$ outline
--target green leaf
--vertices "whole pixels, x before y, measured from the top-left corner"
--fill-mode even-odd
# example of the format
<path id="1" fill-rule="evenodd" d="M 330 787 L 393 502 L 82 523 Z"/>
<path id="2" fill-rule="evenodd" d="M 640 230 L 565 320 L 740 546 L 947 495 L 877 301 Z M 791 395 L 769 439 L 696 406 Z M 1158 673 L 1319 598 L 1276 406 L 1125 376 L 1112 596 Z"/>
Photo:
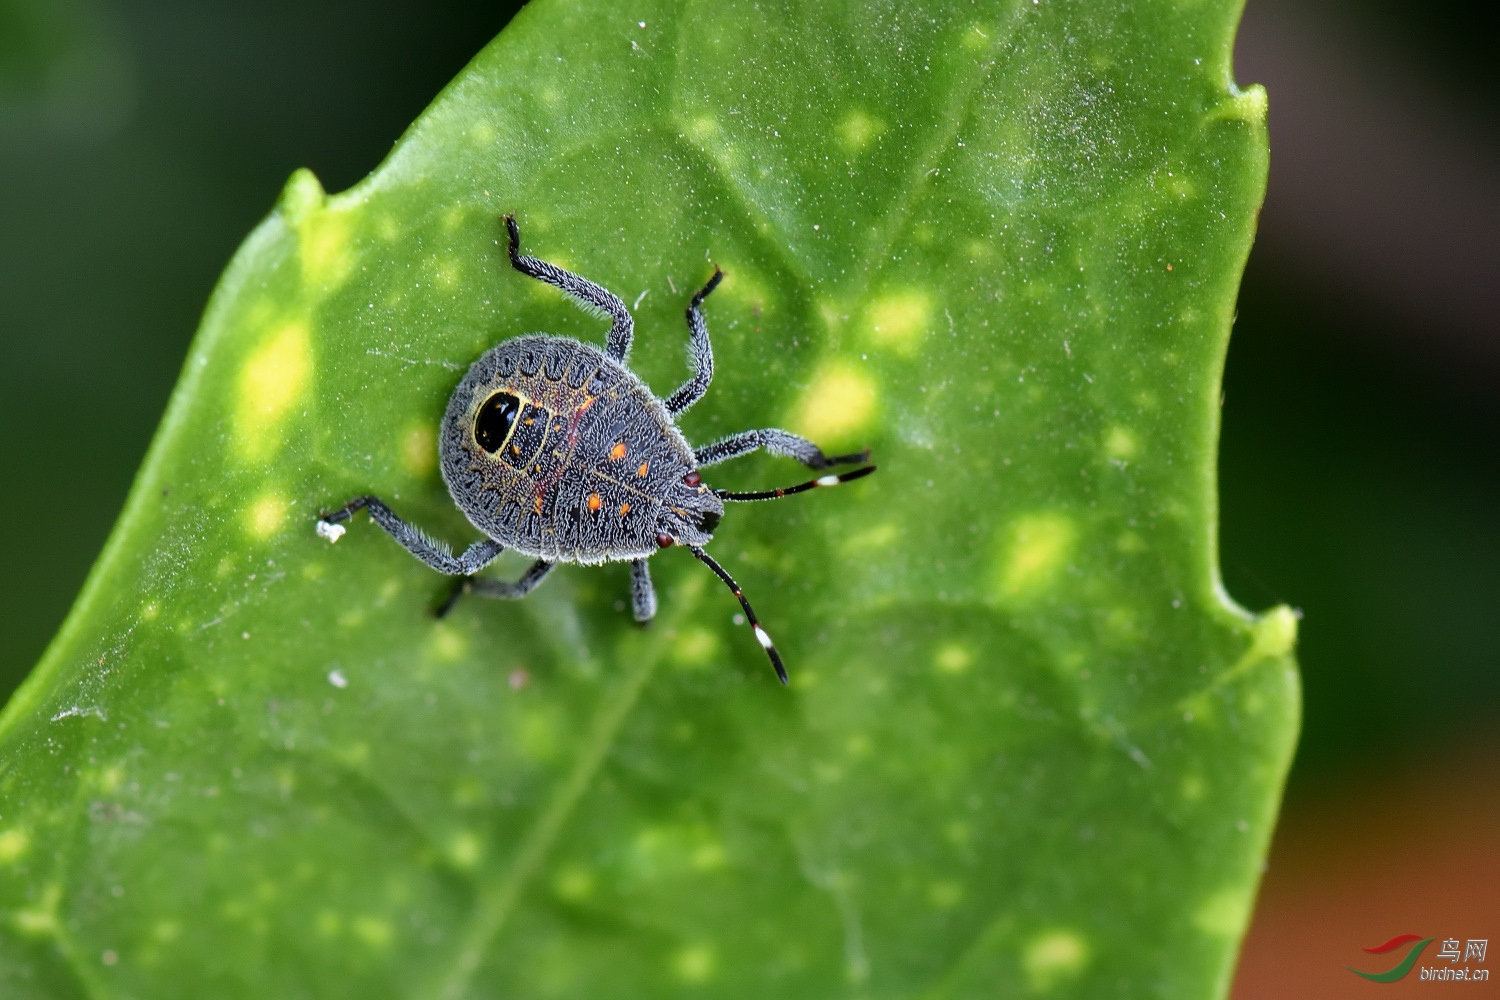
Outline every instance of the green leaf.
<path id="1" fill-rule="evenodd" d="M 1212 996 L 1224 994 L 1294 739 L 1298 704 L 1289 611 L 1252 619 L 1221 593 L 1215 563 L 1214 455 L 1223 351 L 1265 175 L 1264 95 L 1229 82 L 1235 2 L 659 4 L 536 1 L 445 91 L 368 181 L 330 198 L 303 172 L 226 271 L 127 508 L 63 631 L 0 721 L 0 987 L 16 997 L 969 996 Z M 360 516 L 337 547 L 314 535 L 316 514 L 368 491 L 455 546 L 476 539 L 435 474 L 436 423 L 462 370 L 496 341 L 536 329 L 600 342 L 604 326 L 506 266 L 497 218 L 517 211 L 528 251 L 600 281 L 637 307 L 636 369 L 663 395 L 684 378 L 684 300 L 718 263 L 729 277 L 706 306 L 719 368 L 713 390 L 681 423 L 698 443 L 747 427 L 789 426 L 840 452 L 872 445 L 881 471 L 849 487 L 729 510 L 711 549 L 738 577 L 785 654 L 794 683 L 780 688 L 728 592 L 681 550 L 653 559 L 663 612 L 648 630 L 628 620 L 626 567 L 564 567 L 523 603 L 468 601 L 440 623 L 428 611 L 449 586 Z M 760 456 L 710 470 L 716 487 L 787 486 L 806 472 L 787 460 Z"/>

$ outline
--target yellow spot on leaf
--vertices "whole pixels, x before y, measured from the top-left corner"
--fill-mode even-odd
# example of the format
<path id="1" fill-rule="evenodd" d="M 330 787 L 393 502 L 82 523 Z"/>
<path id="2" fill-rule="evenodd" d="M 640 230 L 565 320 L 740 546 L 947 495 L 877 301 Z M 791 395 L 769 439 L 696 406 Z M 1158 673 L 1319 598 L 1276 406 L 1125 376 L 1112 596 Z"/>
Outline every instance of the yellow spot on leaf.
<path id="1" fill-rule="evenodd" d="M 671 648 L 670 657 L 675 664 L 686 667 L 702 666 L 712 662 L 719 650 L 721 644 L 716 634 L 706 629 L 695 627 L 684 630 Z"/>
<path id="2" fill-rule="evenodd" d="M 834 441 L 840 440 L 866 428 L 876 410 L 876 391 L 872 380 L 861 372 L 847 365 L 836 363 L 823 369 L 803 395 L 796 415 L 791 422 L 794 429 L 827 447 Z"/>
<path id="3" fill-rule="evenodd" d="M 352 258 L 349 247 L 351 228 L 351 217 L 340 211 L 323 210 L 311 214 L 298 226 L 300 259 L 304 284 L 324 290 L 330 290 L 343 282 L 351 270 Z"/>
<path id="4" fill-rule="evenodd" d="M 950 909 L 959 903 L 965 894 L 963 888 L 959 883 L 949 880 L 940 880 L 930 884 L 927 889 L 927 898 L 930 905 L 937 909 Z"/>
<path id="5" fill-rule="evenodd" d="M 1025 946 L 1022 956 L 1022 965 L 1033 990 L 1037 992 L 1049 992 L 1063 981 L 1075 979 L 1087 964 L 1090 950 L 1085 939 L 1070 930 L 1054 930 L 1034 937 Z"/>
<path id="6" fill-rule="evenodd" d="M 463 636 L 452 627 L 443 622 L 433 626 L 428 644 L 428 655 L 433 659 L 443 662 L 453 662 L 461 658 L 467 650 L 467 643 Z"/>
<path id="7" fill-rule="evenodd" d="M 934 657 L 935 666 L 940 672 L 952 675 L 960 674 L 967 671 L 973 663 L 975 658 L 973 651 L 965 645 L 957 642 L 949 642 L 938 647 Z"/>
<path id="8" fill-rule="evenodd" d="M 448 846 L 448 855 L 455 867 L 465 870 L 472 870 L 477 866 L 483 852 L 483 842 L 474 832 L 465 830 L 454 836 Z"/>
<path id="9" fill-rule="evenodd" d="M 0 864 L 8 865 L 14 863 L 26 850 L 29 844 L 29 836 L 25 831 L 19 828 L 12 828 L 0 833 Z"/>
<path id="10" fill-rule="evenodd" d="M 1204 901 L 1194 913 L 1193 922 L 1199 930 L 1210 936 L 1233 939 L 1241 933 L 1248 917 L 1249 896 L 1245 891 L 1235 888 L 1222 890 Z"/>
<path id="11" fill-rule="evenodd" d="M 594 889 L 594 877 L 590 870 L 578 865 L 568 865 L 559 869 L 552 880 L 553 891 L 558 897 L 568 901 L 576 902 L 584 899 L 591 895 Z"/>
<path id="12" fill-rule="evenodd" d="M 702 116 L 693 120 L 687 127 L 688 134 L 697 142 L 705 144 L 717 140 L 720 136 L 720 125 L 714 118 L 707 116 Z"/>
<path id="13" fill-rule="evenodd" d="M 390 923 L 383 919 L 367 916 L 357 917 L 353 922 L 352 928 L 356 937 L 373 949 L 384 949 L 389 947 L 394 937 L 394 932 Z"/>
<path id="14" fill-rule="evenodd" d="M 1104 439 L 1104 451 L 1108 457 L 1123 461 L 1133 460 L 1138 451 L 1138 443 L 1136 438 L 1130 430 L 1122 427 L 1112 427 L 1107 432 Z"/>
<path id="15" fill-rule="evenodd" d="M 13 911 L 12 920 L 17 929 L 25 934 L 39 936 L 56 933 L 59 928 L 56 913 L 62 894 L 62 887 L 56 883 L 50 883 L 42 892 L 34 907 Z"/>
<path id="16" fill-rule="evenodd" d="M 687 947 L 681 950 L 673 957 L 672 964 L 673 971 L 679 979 L 688 984 L 700 984 L 706 982 L 713 976 L 716 965 L 716 959 L 714 951 L 709 945 L 701 944 Z"/>
<path id="17" fill-rule="evenodd" d="M 893 522 L 883 522 L 863 531 L 852 534 L 845 538 L 840 547 L 845 555 L 856 556 L 889 546 L 897 538 L 900 528 Z"/>
<path id="18" fill-rule="evenodd" d="M 401 457 L 403 468 L 415 478 L 425 478 L 435 470 L 437 446 L 435 429 L 426 423 L 409 428 L 402 440 Z"/>
<path id="19" fill-rule="evenodd" d="M 871 305 L 866 315 L 867 334 L 875 344 L 909 354 L 915 351 L 927 329 L 930 311 L 930 303 L 927 295 L 920 290 L 908 289 L 877 298 Z"/>
<path id="20" fill-rule="evenodd" d="M 264 539 L 270 537 L 283 525 L 289 506 L 283 499 L 274 495 L 268 494 L 257 499 L 248 511 L 248 527 L 251 534 L 258 539 Z"/>
<path id="21" fill-rule="evenodd" d="M 885 124 L 861 111 L 856 109 L 849 114 L 837 128 L 838 136 L 847 150 L 852 153 L 857 153 L 863 150 L 885 130 Z"/>
<path id="22" fill-rule="evenodd" d="M 698 871 L 712 871 L 723 867 L 726 861 L 726 853 L 722 844 L 717 841 L 712 841 L 698 845 L 693 849 L 689 861 L 692 868 Z"/>
<path id="23" fill-rule="evenodd" d="M 1045 586 L 1065 563 L 1071 553 L 1077 530 L 1068 518 L 1056 512 L 1047 512 L 1020 517 L 1010 525 L 1005 553 L 1000 564 L 999 585 L 1000 597 L 1013 597 Z"/>
<path id="24" fill-rule="evenodd" d="M 490 145 L 496 140 L 496 132 L 493 126 L 487 122 L 479 121 L 471 125 L 469 129 L 469 138 L 474 145 L 482 148 Z"/>
<path id="25" fill-rule="evenodd" d="M 249 356 L 239 374 L 235 414 L 235 446 L 242 458 L 253 461 L 268 459 L 280 449 L 284 441 L 280 426 L 283 420 L 308 389 L 313 369 L 309 330 L 303 322 L 291 322 L 277 329 Z"/>

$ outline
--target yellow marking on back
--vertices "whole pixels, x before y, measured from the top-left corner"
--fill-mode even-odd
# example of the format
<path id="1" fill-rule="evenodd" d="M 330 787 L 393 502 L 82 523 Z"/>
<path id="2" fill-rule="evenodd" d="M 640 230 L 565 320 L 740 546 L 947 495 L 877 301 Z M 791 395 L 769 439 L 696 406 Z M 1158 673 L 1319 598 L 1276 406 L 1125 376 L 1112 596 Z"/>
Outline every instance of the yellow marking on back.
<path id="1" fill-rule="evenodd" d="M 627 452 L 627 447 L 622 441 L 614 445 L 608 456 L 613 460 L 618 460 L 624 458 Z"/>

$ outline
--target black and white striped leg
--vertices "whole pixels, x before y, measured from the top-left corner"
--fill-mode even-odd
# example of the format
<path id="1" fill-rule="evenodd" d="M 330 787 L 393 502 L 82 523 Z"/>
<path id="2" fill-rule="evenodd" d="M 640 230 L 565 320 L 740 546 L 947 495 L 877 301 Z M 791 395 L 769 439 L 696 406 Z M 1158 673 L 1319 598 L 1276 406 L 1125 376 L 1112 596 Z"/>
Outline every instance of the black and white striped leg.
<path id="1" fill-rule="evenodd" d="M 723 277 L 723 273 L 716 265 L 714 273 L 705 285 L 692 299 L 685 315 L 690 332 L 689 353 L 694 374 L 666 400 L 665 406 L 669 414 L 676 415 L 686 410 L 703 397 L 712 381 L 714 366 L 713 356 L 707 327 L 700 308 L 703 301 L 718 285 Z"/>
<path id="2" fill-rule="evenodd" d="M 467 576 L 477 572 L 496 558 L 502 550 L 501 544 L 488 539 L 472 544 L 455 558 L 447 545 L 432 538 L 420 529 L 404 522 L 386 505 L 375 496 L 362 496 L 353 499 L 334 512 L 319 517 L 317 524 L 317 533 L 333 543 L 345 532 L 343 526 L 359 509 L 367 509 L 373 521 L 414 556 L 430 567 L 446 575 Z"/>
<path id="3" fill-rule="evenodd" d="M 869 460 L 869 450 L 858 453 L 828 457 L 818 446 L 804 438 L 781 429 L 767 428 L 738 433 L 696 449 L 695 460 L 697 468 L 706 467 L 763 449 L 773 454 L 792 458 L 811 468 L 819 470 L 839 465 L 856 464 Z"/>
<path id="4" fill-rule="evenodd" d="M 647 559 L 642 558 L 631 562 L 631 590 L 632 608 L 634 620 L 643 624 L 653 619 L 657 611 L 657 600 L 651 578 Z"/>
<path id="5" fill-rule="evenodd" d="M 585 310 L 611 319 L 611 326 L 607 339 L 607 351 L 612 358 L 624 362 L 630 349 L 633 333 L 633 318 L 621 299 L 606 289 L 580 276 L 542 260 L 521 254 L 519 229 L 513 213 L 503 218 L 508 234 L 508 251 L 511 264 L 517 271 L 558 288 L 575 300 Z"/>
<path id="6" fill-rule="evenodd" d="M 747 492 L 736 492 L 724 490 L 714 490 L 715 495 L 721 500 L 735 502 L 770 500 L 823 487 L 831 487 L 862 478 L 876 471 L 877 466 L 872 465 L 843 474 L 830 474 L 790 487 L 763 491 Z"/>
<path id="7" fill-rule="evenodd" d="M 738 585 L 729 573 L 700 547 L 689 545 L 686 548 L 697 558 L 710 568 L 727 586 L 738 600 L 758 641 L 768 656 L 780 681 L 784 686 L 790 682 L 782 661 L 769 635 L 760 624 L 754 611 Z"/>
<path id="8" fill-rule="evenodd" d="M 436 617 L 441 618 L 448 614 L 461 596 L 469 594 L 499 599 L 517 600 L 525 597 L 541 583 L 556 565 L 545 560 L 538 560 L 515 582 L 473 577 L 466 577 L 457 583 L 447 598 L 435 611 Z"/>

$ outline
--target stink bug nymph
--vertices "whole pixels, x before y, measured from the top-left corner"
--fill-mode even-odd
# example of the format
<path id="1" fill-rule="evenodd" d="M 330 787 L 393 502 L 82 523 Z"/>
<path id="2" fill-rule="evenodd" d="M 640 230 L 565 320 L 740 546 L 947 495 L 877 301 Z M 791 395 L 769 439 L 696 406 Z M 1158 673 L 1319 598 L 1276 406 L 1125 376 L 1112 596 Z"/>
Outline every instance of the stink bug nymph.
<path id="1" fill-rule="evenodd" d="M 718 267 L 686 308 L 692 376 L 666 399 L 660 399 L 625 365 L 633 337 L 633 320 L 622 300 L 608 290 L 554 265 L 520 253 L 520 233 L 513 215 L 505 217 L 510 263 L 519 272 L 559 288 L 585 310 L 611 319 L 605 349 L 560 336 L 533 334 L 506 340 L 474 362 L 450 398 L 439 437 L 440 471 L 454 501 L 485 538 L 458 554 L 402 520 L 376 496 L 359 496 L 318 520 L 317 533 L 335 542 L 353 513 L 362 509 L 412 555 L 439 572 L 462 578 L 437 613 L 444 616 L 464 592 L 505 599 L 524 598 L 560 563 L 631 562 L 633 617 L 644 624 L 657 609 L 647 560 L 660 549 L 680 544 L 706 565 L 732 590 L 783 685 L 788 677 L 777 650 L 735 580 L 705 550 L 728 502 L 768 500 L 858 479 L 875 471 L 867 451 L 830 457 L 810 441 L 780 429 L 749 430 L 694 449 L 676 425 L 676 418 L 704 396 L 713 376 L 713 356 L 701 305 L 724 277 Z M 849 473 L 824 475 L 792 487 L 741 494 L 705 486 L 699 470 L 759 449 L 792 458 L 817 471 L 843 465 L 863 465 Z M 515 583 L 474 576 L 507 548 L 537 560 Z"/>

